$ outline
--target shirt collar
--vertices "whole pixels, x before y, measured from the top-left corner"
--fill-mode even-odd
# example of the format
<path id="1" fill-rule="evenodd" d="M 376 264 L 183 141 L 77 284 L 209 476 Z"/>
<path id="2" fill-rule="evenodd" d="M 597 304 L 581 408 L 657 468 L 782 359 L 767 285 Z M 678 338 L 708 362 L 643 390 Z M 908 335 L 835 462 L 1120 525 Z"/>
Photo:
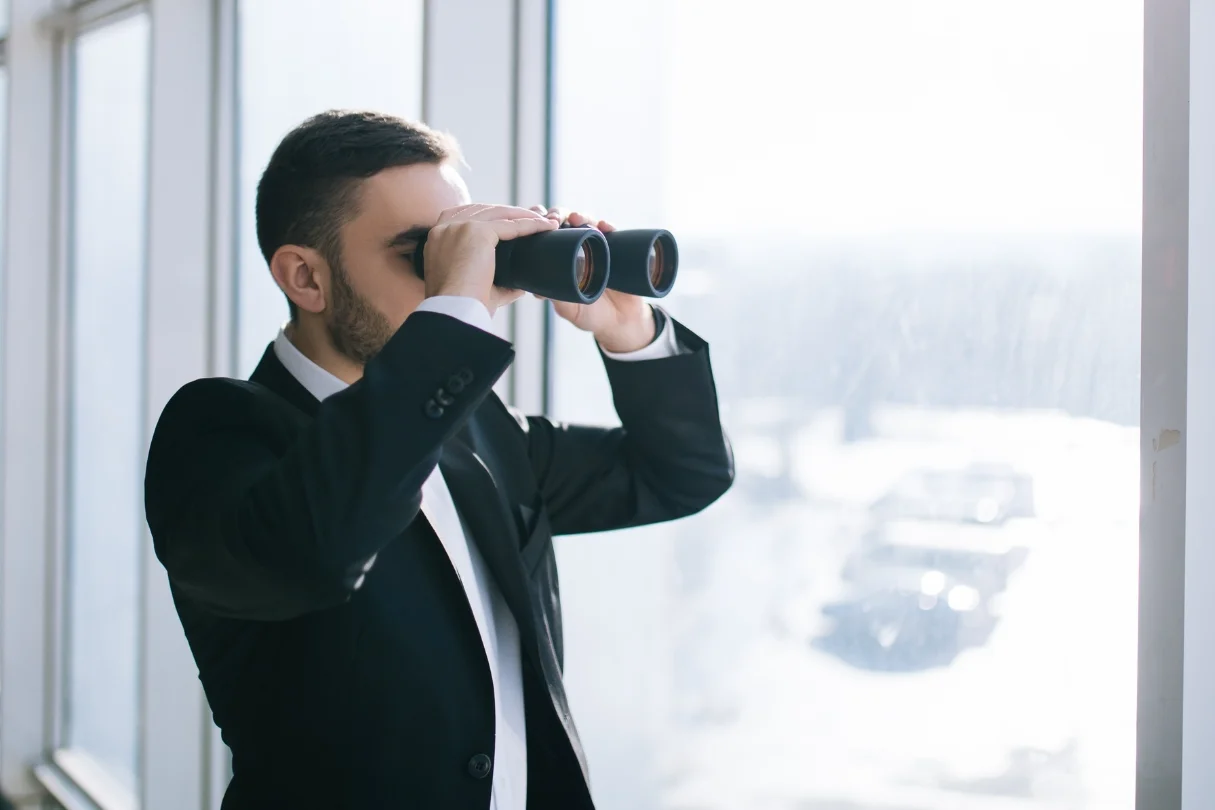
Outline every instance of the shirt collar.
<path id="1" fill-rule="evenodd" d="M 302 353 L 287 337 L 284 325 L 276 336 L 273 347 L 278 360 L 291 375 L 311 394 L 320 402 L 348 387 L 346 383 L 315 363 Z"/>

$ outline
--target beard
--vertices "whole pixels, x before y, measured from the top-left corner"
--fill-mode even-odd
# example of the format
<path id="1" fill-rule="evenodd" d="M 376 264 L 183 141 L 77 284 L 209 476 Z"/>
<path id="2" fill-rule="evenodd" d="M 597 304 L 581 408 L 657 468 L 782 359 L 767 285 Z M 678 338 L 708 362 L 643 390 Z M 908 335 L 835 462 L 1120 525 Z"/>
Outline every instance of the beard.
<path id="1" fill-rule="evenodd" d="M 362 366 L 375 357 L 392 336 L 394 332 L 387 318 L 372 306 L 370 302 L 354 290 L 340 262 L 330 262 L 332 273 L 332 305 L 325 325 L 336 350 L 350 360 Z"/>

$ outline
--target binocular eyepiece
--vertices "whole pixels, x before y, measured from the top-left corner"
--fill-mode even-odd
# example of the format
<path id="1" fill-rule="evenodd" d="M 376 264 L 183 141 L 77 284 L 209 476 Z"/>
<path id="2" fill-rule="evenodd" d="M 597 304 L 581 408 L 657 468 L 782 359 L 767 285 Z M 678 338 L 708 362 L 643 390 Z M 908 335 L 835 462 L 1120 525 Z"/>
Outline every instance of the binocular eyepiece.
<path id="1" fill-rule="evenodd" d="M 495 286 L 524 290 L 550 299 L 587 304 L 596 301 L 607 288 L 644 297 L 660 298 L 668 294 L 673 286 L 678 268 L 678 249 L 674 238 L 667 230 L 628 230 L 605 233 L 588 226 L 575 227 L 563 225 L 560 229 L 500 242 L 496 254 Z M 414 256 L 414 267 L 419 277 L 424 277 L 424 236 Z"/>

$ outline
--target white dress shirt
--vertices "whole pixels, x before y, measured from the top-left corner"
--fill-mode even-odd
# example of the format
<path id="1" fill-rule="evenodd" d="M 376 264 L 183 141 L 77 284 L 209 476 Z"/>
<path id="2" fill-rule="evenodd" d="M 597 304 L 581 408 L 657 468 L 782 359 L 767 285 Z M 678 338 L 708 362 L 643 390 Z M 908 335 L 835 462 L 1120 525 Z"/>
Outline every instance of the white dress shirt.
<path id="1" fill-rule="evenodd" d="M 527 794 L 527 756 L 521 654 L 518 625 L 475 544 L 469 542 L 458 511 L 441 472 L 437 466 L 422 487 L 422 512 L 440 540 L 463 586 L 485 648 L 494 690 L 496 731 L 490 810 L 525 810 Z M 320 401 L 346 388 L 347 384 L 310 360 L 293 345 L 282 329 L 273 344 L 276 357 L 300 384 Z M 436 296 L 424 300 L 417 310 L 445 314 L 487 331 L 491 331 L 491 316 L 483 304 L 472 297 Z M 655 341 L 640 350 L 624 354 L 604 353 L 613 359 L 628 361 L 658 359 L 679 354 L 678 344 L 668 319 Z"/>

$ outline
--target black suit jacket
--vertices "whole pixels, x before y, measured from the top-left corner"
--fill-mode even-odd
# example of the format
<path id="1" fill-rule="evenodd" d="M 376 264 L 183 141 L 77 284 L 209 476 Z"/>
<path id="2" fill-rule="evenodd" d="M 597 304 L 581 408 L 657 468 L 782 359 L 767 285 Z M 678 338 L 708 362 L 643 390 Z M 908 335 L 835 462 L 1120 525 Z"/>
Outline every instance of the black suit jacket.
<path id="1" fill-rule="evenodd" d="M 529 808 L 591 808 L 585 762 L 562 686 L 562 630 L 552 535 L 618 529 L 688 516 L 711 503 L 731 485 L 732 461 L 720 423 L 706 344 L 681 326 L 675 325 L 688 354 L 632 364 L 605 360 L 622 428 L 571 427 L 511 412 L 490 390 L 514 356 L 508 342 L 442 314 L 415 313 L 367 366 L 362 380 L 320 404 L 289 374 L 269 348 L 250 380 L 202 379 L 184 386 L 164 408 L 151 443 L 145 483 L 146 516 L 214 716 L 233 755 L 233 779 L 223 802 L 225 810 L 280 808 L 488 808 L 495 722 L 492 685 L 483 645 L 459 579 L 420 508 L 422 483 L 438 463 L 467 528 L 517 620 L 521 637 L 528 742 Z"/>

